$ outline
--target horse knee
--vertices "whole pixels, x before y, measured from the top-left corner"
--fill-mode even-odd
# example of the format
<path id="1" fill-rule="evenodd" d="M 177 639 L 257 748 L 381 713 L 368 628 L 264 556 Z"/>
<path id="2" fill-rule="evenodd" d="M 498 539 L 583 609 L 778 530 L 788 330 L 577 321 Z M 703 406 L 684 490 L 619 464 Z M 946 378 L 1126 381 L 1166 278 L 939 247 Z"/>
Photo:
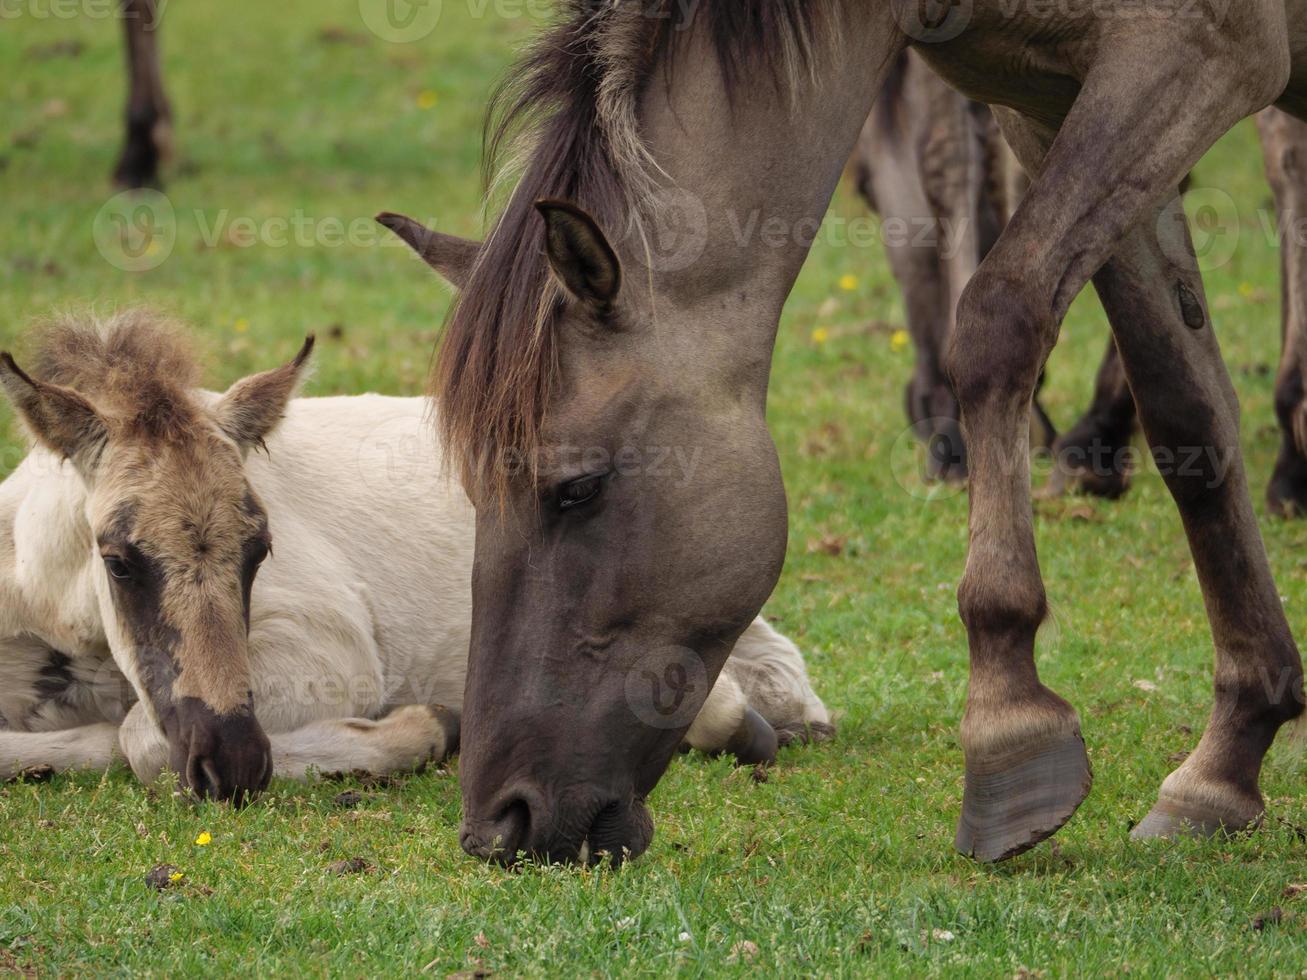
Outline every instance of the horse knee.
<path id="1" fill-rule="evenodd" d="M 1032 287 L 1012 277 L 988 272 L 982 268 L 965 288 L 959 300 L 956 325 L 945 355 L 945 370 L 963 414 L 1005 406 L 1019 406 L 1023 414 L 1033 395 L 1055 332 L 1051 314 Z"/>
<path id="2" fill-rule="evenodd" d="M 169 748 L 166 738 L 139 702 L 128 713 L 119 729 L 118 737 L 120 750 L 138 780 L 145 784 L 154 783 L 169 764 Z"/>

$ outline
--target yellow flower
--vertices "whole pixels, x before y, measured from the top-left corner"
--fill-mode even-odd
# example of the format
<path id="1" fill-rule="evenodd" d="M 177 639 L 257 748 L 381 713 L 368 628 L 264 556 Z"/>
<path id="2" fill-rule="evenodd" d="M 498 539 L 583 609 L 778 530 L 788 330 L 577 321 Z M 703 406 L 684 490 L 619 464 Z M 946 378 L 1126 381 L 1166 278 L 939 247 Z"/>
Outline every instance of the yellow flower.
<path id="1" fill-rule="evenodd" d="M 839 279 L 838 283 L 840 288 L 845 291 L 852 291 L 858 288 L 858 280 L 853 274 L 845 274 Z"/>
<path id="2" fill-rule="evenodd" d="M 427 110 L 431 109 L 437 104 L 438 96 L 436 92 L 429 90 L 423 90 L 417 97 L 417 104 L 420 109 Z"/>
<path id="3" fill-rule="evenodd" d="M 899 352 L 907 348 L 910 343 L 910 336 L 906 330 L 900 329 L 895 331 L 891 334 L 890 341 L 891 350 L 895 352 Z"/>
<path id="4" fill-rule="evenodd" d="M 236 333 L 246 333 L 249 329 L 250 324 L 247 318 L 238 318 L 234 323 L 233 328 Z"/>
<path id="5" fill-rule="evenodd" d="M 208 846 L 212 841 L 212 836 L 207 830 L 198 835 L 194 842 L 196 846 Z"/>
<path id="6" fill-rule="evenodd" d="M 1251 298 L 1255 292 L 1254 288 L 1251 283 L 1244 281 L 1239 284 L 1238 291 L 1241 296 L 1245 298 Z"/>
<path id="7" fill-rule="evenodd" d="M 811 338 L 812 342 L 818 345 L 823 345 L 830 339 L 830 333 L 827 327 L 818 327 L 812 331 Z"/>
<path id="8" fill-rule="evenodd" d="M 183 872 L 177 871 L 169 874 L 169 882 L 176 883 L 182 880 L 185 876 Z"/>

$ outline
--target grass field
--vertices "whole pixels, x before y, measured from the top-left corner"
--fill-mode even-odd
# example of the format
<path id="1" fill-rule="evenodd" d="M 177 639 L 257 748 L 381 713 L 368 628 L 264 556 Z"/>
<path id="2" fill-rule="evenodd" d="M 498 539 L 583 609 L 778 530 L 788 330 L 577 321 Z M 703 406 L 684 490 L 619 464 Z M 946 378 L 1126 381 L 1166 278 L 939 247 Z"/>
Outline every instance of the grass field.
<path id="1" fill-rule="evenodd" d="M 817 689 L 842 719 L 836 742 L 787 752 L 762 784 L 725 761 L 679 758 L 651 800 L 658 833 L 648 855 L 618 872 L 535 867 L 511 875 L 465 858 L 458 846 L 459 795 L 455 771 L 433 771 L 382 787 L 277 784 L 260 804 L 239 813 L 140 788 L 125 771 L 0 787 L 0 972 L 208 974 L 741 974 L 758 970 L 789 975 L 976 974 L 1299 975 L 1307 966 L 1307 897 L 1285 898 L 1286 885 L 1307 880 L 1307 852 L 1290 825 L 1307 825 L 1303 754 L 1281 739 L 1262 778 L 1274 820 L 1248 840 L 1136 847 L 1126 839 L 1179 753 L 1193 747 L 1209 708 L 1211 645 L 1190 558 L 1162 480 L 1145 468 L 1124 502 L 1040 501 L 1038 539 L 1054 615 L 1040 638 L 1043 679 L 1079 707 L 1097 779 L 1092 796 L 1054 842 L 999 868 L 979 867 L 951 851 L 962 769 L 956 732 L 965 693 L 966 651 L 953 596 L 965 553 L 965 495 L 928 493 L 896 464 L 903 451 L 902 391 L 912 356 L 897 337 L 903 310 L 880 250 L 824 243 L 813 252 L 781 324 L 770 410 L 793 510 L 788 567 L 767 613 L 806 650 Z M 528 6 L 446 2 L 438 27 L 417 43 L 390 43 L 368 30 L 356 0 L 288 0 L 240 17 L 226 4 L 170 4 L 163 18 L 166 69 L 179 129 L 166 195 L 176 218 L 176 246 L 151 271 L 125 272 L 100 255 L 93 236 L 119 140 L 123 74 L 117 25 L 94 12 L 57 18 L 54 3 L 14 4 L 0 31 L 0 202 L 0 339 L 22 348 L 25 322 L 59 307 L 151 304 L 191 321 L 211 352 L 214 385 L 286 360 L 310 330 L 322 338 L 312 393 L 419 393 L 449 295 L 419 263 L 362 230 L 381 208 L 422 215 L 452 233 L 480 233 L 479 136 L 484 99 L 517 45 L 538 26 Z M 1259 215 L 1269 206 L 1254 133 L 1245 123 L 1197 167 L 1198 190 L 1237 204 L 1233 257 L 1208 275 L 1210 303 L 1244 410 L 1244 442 L 1259 503 L 1276 445 L 1270 398 L 1278 344 L 1278 262 Z M 1094 300 L 1081 298 L 1051 363 L 1046 405 L 1064 428 L 1085 404 L 1106 329 Z M 1293 625 L 1307 632 L 1307 525 L 1264 521 L 1266 541 Z M 161 894 L 144 877 L 161 862 L 176 865 L 186 877 Z M 861 204 L 843 187 L 831 207 L 835 218 L 863 220 Z M 22 456 L 18 432 L 7 423 L 5 471 Z M 330 865 L 355 857 L 372 870 L 340 877 Z M 354 807 L 335 800 L 352 787 L 363 795 Z M 1279 922 L 1252 926 L 1279 906 Z"/>

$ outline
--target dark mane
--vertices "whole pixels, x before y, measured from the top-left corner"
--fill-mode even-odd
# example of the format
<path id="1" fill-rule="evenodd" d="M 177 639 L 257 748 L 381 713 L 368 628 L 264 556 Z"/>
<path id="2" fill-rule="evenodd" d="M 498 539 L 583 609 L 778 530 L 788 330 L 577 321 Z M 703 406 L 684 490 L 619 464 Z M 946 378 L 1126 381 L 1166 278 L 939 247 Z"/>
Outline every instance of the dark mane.
<path id="1" fill-rule="evenodd" d="M 104 414 L 142 434 L 163 440 L 190 430 L 197 416 L 190 392 L 198 383 L 200 370 L 180 331 L 166 320 L 144 311 L 131 311 L 103 320 L 86 317 L 62 317 L 44 325 L 32 375 L 43 381 L 71 388 L 91 399 Z"/>
<path id="2" fill-rule="evenodd" d="M 527 137 L 524 171 L 451 312 L 433 377 L 444 443 L 468 480 L 503 495 L 511 467 L 531 462 L 557 366 L 554 330 L 562 296 L 550 278 L 543 252 L 543 224 L 532 205 L 541 198 L 568 199 L 587 209 L 612 236 L 639 210 L 646 185 L 645 152 L 638 133 L 638 98 L 672 47 L 698 31 L 709 32 L 730 94 L 752 73 L 764 71 L 781 87 L 794 71 L 809 66 L 823 3 L 818 0 L 628 0 L 563 0 L 560 22 L 541 36 L 498 89 L 487 118 L 486 173 L 494 173 L 500 154 L 515 136 Z"/>

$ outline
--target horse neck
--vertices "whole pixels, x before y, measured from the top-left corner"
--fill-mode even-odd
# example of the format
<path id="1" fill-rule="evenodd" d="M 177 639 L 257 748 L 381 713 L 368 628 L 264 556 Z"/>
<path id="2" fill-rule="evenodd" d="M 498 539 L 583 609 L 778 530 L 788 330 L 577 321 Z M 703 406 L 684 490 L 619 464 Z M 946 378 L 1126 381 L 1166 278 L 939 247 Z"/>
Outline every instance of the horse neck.
<path id="1" fill-rule="evenodd" d="M 641 136 L 653 160 L 657 184 L 646 237 L 658 236 L 659 202 L 703 207 L 697 223 L 703 239 L 698 258 L 687 267 L 662 269 L 657 254 L 648 262 L 632 246 L 623 257 L 637 286 L 647 279 L 666 308 L 687 310 L 687 326 L 701 330 L 703 303 L 712 301 L 713 321 L 727 318 L 731 351 L 758 364 L 764 388 L 780 312 L 815 238 L 838 181 L 882 83 L 904 43 L 888 9 L 869 12 L 863 2 L 833 3 L 827 33 L 834 41 L 816 40 L 810 66 L 780 67 L 778 83 L 760 67 L 728 90 L 710 42 L 701 31 L 676 46 L 668 75 L 661 66 L 644 92 L 640 107 Z"/>
<path id="2" fill-rule="evenodd" d="M 86 490 L 70 464 L 43 450 L 33 450 L 0 488 L 0 636 L 36 635 L 71 654 L 92 646 L 104 645 L 90 565 L 90 529 L 85 514 Z"/>

